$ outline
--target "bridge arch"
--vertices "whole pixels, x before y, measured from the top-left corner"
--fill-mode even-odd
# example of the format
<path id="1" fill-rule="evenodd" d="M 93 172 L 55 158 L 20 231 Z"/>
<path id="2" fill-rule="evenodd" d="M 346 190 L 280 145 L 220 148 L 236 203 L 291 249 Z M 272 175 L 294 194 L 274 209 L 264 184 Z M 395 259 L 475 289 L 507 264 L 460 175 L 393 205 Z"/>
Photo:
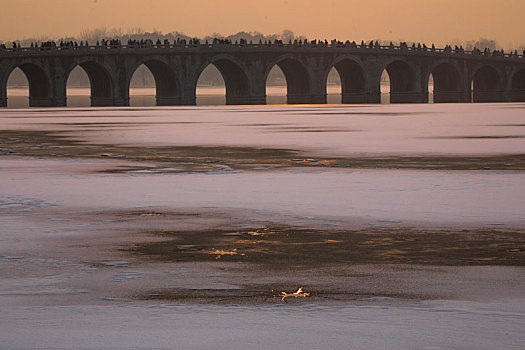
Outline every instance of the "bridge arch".
<path id="1" fill-rule="evenodd" d="M 208 61 L 203 64 L 197 75 L 194 86 L 196 90 L 197 82 L 203 71 L 211 64 L 217 68 L 222 75 L 226 88 L 226 104 L 230 105 L 245 104 L 250 104 L 250 84 L 248 72 L 245 66 L 240 62 L 234 58 L 228 55 L 218 55 L 213 57 Z"/>
<path id="2" fill-rule="evenodd" d="M 7 83 L 10 76 L 17 67 L 23 72 L 27 79 L 29 88 L 29 107 L 45 107 L 52 106 L 53 102 L 51 96 L 52 87 L 51 86 L 51 80 L 45 69 L 39 65 L 32 62 L 26 62 L 11 66 L 8 70 L 2 83 L 2 90 L 7 96 Z"/>
<path id="3" fill-rule="evenodd" d="M 409 64 L 404 61 L 395 59 L 387 63 L 381 71 L 382 72 L 386 70 L 390 80 L 390 103 L 399 103 L 412 102 L 413 93 L 416 89 L 415 73 Z"/>
<path id="4" fill-rule="evenodd" d="M 510 100 L 513 102 L 525 102 L 525 67 L 524 69 L 519 70 L 514 73 L 512 77 L 511 82 Z"/>
<path id="5" fill-rule="evenodd" d="M 462 97 L 459 93 L 461 89 L 460 83 L 461 85 L 460 73 L 458 69 L 454 64 L 447 62 L 438 62 L 432 66 L 432 67 L 428 73 L 426 79 L 425 87 L 428 87 L 430 78 L 432 75 L 434 85 L 433 96 L 434 103 L 462 102 Z"/>
<path id="6" fill-rule="evenodd" d="M 276 64 L 281 70 L 285 76 L 287 87 L 287 104 L 297 104 L 312 103 L 311 98 L 311 94 L 312 78 L 305 65 L 299 60 L 290 56 L 286 55 L 285 56 L 281 56 L 271 62 L 267 67 L 265 74 L 265 86 L 270 71 Z"/>
<path id="7" fill-rule="evenodd" d="M 114 105 L 114 96 L 113 85 L 114 87 L 112 76 L 109 69 L 103 65 L 95 61 L 89 59 L 78 61 L 69 66 L 64 75 L 64 91 L 66 91 L 67 81 L 72 71 L 79 65 L 86 73 L 89 79 L 91 92 L 91 106 L 110 106 Z"/>
<path id="8" fill-rule="evenodd" d="M 502 94 L 503 88 L 502 83 L 503 79 L 497 69 L 490 65 L 483 65 L 475 69 L 472 76 L 472 80 L 473 102 L 495 102 L 502 101 Z"/>
<path id="9" fill-rule="evenodd" d="M 340 78 L 341 84 L 341 103 L 345 104 L 356 103 L 367 103 L 367 91 L 368 83 L 363 65 L 355 58 L 346 56 L 336 59 L 326 72 L 323 81 L 326 83 L 329 74 L 332 68 L 336 70 Z"/>
<path id="10" fill-rule="evenodd" d="M 175 70 L 162 58 L 155 57 L 153 58 L 145 59 L 138 61 L 128 73 L 127 80 L 127 90 L 129 96 L 130 85 L 133 77 L 139 67 L 143 65 L 150 71 L 154 78 L 156 91 L 156 104 L 159 106 L 181 105 L 181 83 L 179 79 L 179 76 Z"/>

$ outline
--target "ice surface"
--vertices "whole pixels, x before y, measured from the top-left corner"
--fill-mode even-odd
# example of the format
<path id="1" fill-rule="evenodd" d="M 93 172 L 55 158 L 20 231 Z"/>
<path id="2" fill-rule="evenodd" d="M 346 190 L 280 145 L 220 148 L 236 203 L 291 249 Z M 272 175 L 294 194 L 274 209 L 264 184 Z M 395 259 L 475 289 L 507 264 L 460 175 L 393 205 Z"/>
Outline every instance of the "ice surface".
<path id="1" fill-rule="evenodd" d="M 66 130 L 91 142 L 131 145 L 190 145 L 207 146 L 226 145 L 297 149 L 331 155 L 382 154 L 507 154 L 522 153 L 525 135 L 525 104 L 516 103 L 512 104 L 445 104 L 427 105 L 285 106 L 138 108 L 73 109 L 15 110 L 1 111 L 3 129 Z"/>
<path id="2" fill-rule="evenodd" d="M 198 208 L 211 207 L 262 209 L 292 216 L 316 216 L 328 218 L 336 217 L 348 220 L 361 219 L 379 223 L 387 221 L 431 223 L 435 225 L 491 225 L 498 224 L 521 227 L 525 224 L 525 174 L 520 172 L 387 170 L 301 169 L 284 171 L 205 174 L 159 175 L 70 175 L 78 168 L 89 168 L 90 162 L 66 162 L 58 160 L 24 160 L 4 159 L 1 166 L 0 179 L 3 189 L 0 201 L 9 204 L 0 210 L 7 213 L 17 210 L 28 210 L 27 203 L 55 203 L 64 206 L 129 208 L 150 206 L 177 208 L 194 207 Z M 101 163 L 97 162 L 93 166 L 99 167 Z"/>
<path id="3" fill-rule="evenodd" d="M 445 282 L 440 292 L 451 286 L 462 296 L 461 300 L 411 300 L 408 306 L 394 303 L 390 298 L 374 297 L 358 305 L 323 306 L 302 304 L 265 306 L 171 305 L 129 298 L 137 286 L 159 279 L 179 288 L 238 288 L 247 277 L 239 273 L 239 281 L 222 271 L 159 265 L 136 266 L 129 256 L 108 249 L 103 243 L 115 243 L 129 228 L 124 217 L 118 217 L 120 227 L 100 214 L 87 223 L 74 216 L 88 213 L 154 207 L 174 211 L 192 208 L 199 210 L 229 210 L 258 212 L 258 223 L 272 217 L 316 221 L 330 225 L 341 225 L 357 220 L 371 226 L 384 225 L 447 227 L 523 228 L 525 224 L 525 173 L 518 171 L 480 171 L 364 170 L 305 168 L 288 170 L 235 172 L 226 167 L 215 167 L 207 174 L 157 174 L 153 164 L 140 162 L 136 174 L 101 174 L 96 171 L 133 163 L 104 158 L 97 161 L 36 159 L 7 156 L 0 159 L 0 349 L 51 348 L 97 348 L 272 349 L 285 348 L 320 349 L 522 349 L 525 342 L 525 299 L 513 300 L 523 275 L 523 267 L 461 270 L 435 268 L 431 274 L 423 268 L 417 274 L 427 290 L 432 289 L 435 275 Z M 0 122 L 4 130 L 53 130 L 78 140 L 103 144 L 142 145 L 250 146 L 293 149 L 307 152 L 313 163 L 317 155 L 339 156 L 409 154 L 414 155 L 525 154 L 525 104 L 444 104 L 440 105 L 341 106 L 293 106 L 60 109 L 1 110 Z M 384 271 L 388 283 L 407 285 L 413 280 L 413 269 L 403 276 Z M 105 247 L 94 254 L 78 243 L 86 232 L 95 236 L 90 244 Z M 475 277 L 460 281 L 466 273 Z"/>
<path id="4" fill-rule="evenodd" d="M 89 348 L 147 349 L 282 349 L 287 348 L 310 349 L 522 349 L 525 339 L 525 304 L 514 302 L 486 304 L 466 302 L 436 301 L 421 303 L 410 307 L 362 306 L 323 307 L 315 305 L 292 307 L 280 305 L 263 307 L 186 305 L 117 306 L 33 307 L 2 307 L 2 316 L 0 320 L 0 337 L 8 349 L 46 348 L 83 349 Z"/>

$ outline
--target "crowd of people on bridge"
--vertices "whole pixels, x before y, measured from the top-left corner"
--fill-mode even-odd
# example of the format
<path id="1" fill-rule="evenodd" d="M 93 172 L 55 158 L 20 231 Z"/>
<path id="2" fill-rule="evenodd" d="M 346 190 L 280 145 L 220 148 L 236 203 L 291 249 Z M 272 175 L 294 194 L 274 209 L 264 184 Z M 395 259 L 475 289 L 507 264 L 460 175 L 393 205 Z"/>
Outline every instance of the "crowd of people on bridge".
<path id="1" fill-rule="evenodd" d="M 234 42 L 230 39 L 224 38 L 214 38 L 210 44 L 207 39 L 204 44 L 202 44 L 200 39 L 184 39 L 178 38 L 171 42 L 167 39 L 154 41 L 150 39 L 129 39 L 124 47 L 119 38 L 107 40 L 103 39 L 96 42 L 95 46 L 91 46 L 87 41 L 60 41 L 57 45 L 56 41 L 32 42 L 28 48 L 22 48 L 19 42 L 12 42 L 9 48 L 4 43 L 0 44 L 0 51 L 37 50 L 97 48 L 166 48 L 207 46 L 226 45 L 244 46 L 275 47 L 289 46 L 300 47 L 342 47 L 358 49 L 379 49 L 442 52 L 446 53 L 465 54 L 467 51 L 461 46 L 456 46 L 446 45 L 444 49 L 436 49 L 434 44 L 428 48 L 426 44 L 414 43 L 410 46 L 405 42 L 401 42 L 399 46 L 395 46 L 391 41 L 389 45 L 382 45 L 377 41 L 371 41 L 367 43 L 363 41 L 359 44 L 354 41 L 351 42 L 348 40 L 344 42 L 333 39 L 329 42 L 326 40 L 319 40 L 297 39 L 291 40 L 286 44 L 280 39 L 268 40 L 262 41 L 261 38 L 256 45 L 251 41 L 249 42 L 245 39 L 241 39 Z M 468 52 L 474 55 L 519 57 L 520 55 L 517 50 L 511 51 L 506 53 L 504 50 L 490 50 L 486 48 L 482 51 L 475 47 L 474 49 Z M 525 58 L 525 49 L 521 55 Z"/>
<path id="2" fill-rule="evenodd" d="M 143 48 L 149 48 L 158 47 L 156 48 L 165 47 L 163 48 L 186 46 L 188 45 L 193 46 L 200 45 L 200 39 L 189 39 L 189 40 L 177 38 L 172 44 L 167 38 L 162 41 L 158 38 L 155 43 L 150 39 L 143 39 L 139 40 L 133 39 L 129 39 L 127 43 L 127 47 L 132 48 L 136 47 Z"/>

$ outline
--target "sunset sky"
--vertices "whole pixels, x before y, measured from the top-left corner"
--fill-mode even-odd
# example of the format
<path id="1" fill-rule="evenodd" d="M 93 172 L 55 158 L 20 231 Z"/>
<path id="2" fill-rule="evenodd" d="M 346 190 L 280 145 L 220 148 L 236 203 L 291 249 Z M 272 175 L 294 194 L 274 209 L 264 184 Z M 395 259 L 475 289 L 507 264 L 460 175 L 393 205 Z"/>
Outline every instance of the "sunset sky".
<path id="1" fill-rule="evenodd" d="M 506 47 L 525 46 L 525 28 L 524 24 L 525 0 L 365 0 L 266 0 L 262 1 L 218 0 L 181 1 L 177 0 L 1 0 L 0 40 L 9 40 L 48 36 L 52 38 L 77 35 L 80 31 L 100 27 L 126 29 L 139 26 L 144 31 L 158 30 L 164 33 L 178 31 L 193 36 L 201 37 L 212 33 L 231 34 L 241 31 L 258 31 L 267 34 L 278 33 L 286 28 L 309 38 L 364 40 L 375 39 L 417 41 L 440 44 L 447 42 L 472 40 L 482 37 L 495 40 Z"/>

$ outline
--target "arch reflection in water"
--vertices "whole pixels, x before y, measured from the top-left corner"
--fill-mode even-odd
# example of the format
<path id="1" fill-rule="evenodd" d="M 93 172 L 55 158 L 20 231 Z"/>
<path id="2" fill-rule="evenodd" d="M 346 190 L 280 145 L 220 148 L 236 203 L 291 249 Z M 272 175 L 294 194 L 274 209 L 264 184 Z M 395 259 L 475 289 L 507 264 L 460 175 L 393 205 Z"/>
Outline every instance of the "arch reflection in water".
<path id="1" fill-rule="evenodd" d="M 29 107 L 29 83 L 27 77 L 21 69 L 17 67 L 11 73 L 7 81 L 7 106 L 11 108 L 25 108 Z"/>
<path id="2" fill-rule="evenodd" d="M 287 83 L 286 78 L 283 72 L 278 65 L 274 65 L 270 71 L 267 77 L 266 82 L 266 103 L 270 105 L 281 104 L 287 104 Z"/>
<path id="3" fill-rule="evenodd" d="M 210 64 L 201 73 L 197 82 L 196 89 L 196 105 L 226 105 L 226 86 L 222 75 L 215 65 Z"/>
<path id="4" fill-rule="evenodd" d="M 342 98 L 342 89 L 340 75 L 334 66 L 330 71 L 328 75 L 326 80 L 327 100 L 327 104 L 341 104 L 343 99 Z"/>
<path id="5" fill-rule="evenodd" d="M 66 107 L 87 107 L 91 105 L 91 99 L 90 101 L 91 91 L 91 86 L 89 77 L 84 69 L 80 66 L 76 66 L 71 72 L 67 80 L 66 87 Z"/>
<path id="6" fill-rule="evenodd" d="M 383 70 L 381 74 L 379 83 L 380 95 L 380 103 L 383 104 L 390 104 L 390 98 L 391 84 L 389 75 L 387 69 Z"/>

